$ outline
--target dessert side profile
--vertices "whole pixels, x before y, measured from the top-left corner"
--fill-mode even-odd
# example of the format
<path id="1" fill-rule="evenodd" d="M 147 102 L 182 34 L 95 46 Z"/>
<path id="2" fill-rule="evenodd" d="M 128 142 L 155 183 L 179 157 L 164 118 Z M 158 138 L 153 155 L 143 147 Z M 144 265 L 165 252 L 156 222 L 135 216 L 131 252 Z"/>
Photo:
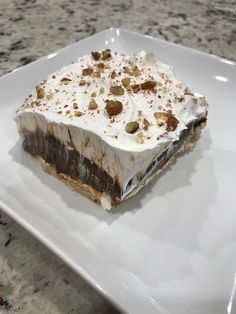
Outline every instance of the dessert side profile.
<path id="1" fill-rule="evenodd" d="M 126 199 L 134 195 L 172 162 L 179 153 L 188 150 L 199 136 L 201 130 L 205 125 L 207 117 L 207 103 L 205 97 L 195 95 L 187 86 L 176 78 L 171 67 L 160 62 L 155 54 L 142 51 L 131 56 L 107 50 L 89 54 L 79 58 L 77 62 L 66 66 L 49 76 L 46 80 L 41 82 L 27 98 L 17 113 L 15 119 L 22 138 L 24 150 L 33 156 L 40 159 L 44 170 L 60 179 L 72 188 L 99 203 L 106 209 L 111 209 Z"/>

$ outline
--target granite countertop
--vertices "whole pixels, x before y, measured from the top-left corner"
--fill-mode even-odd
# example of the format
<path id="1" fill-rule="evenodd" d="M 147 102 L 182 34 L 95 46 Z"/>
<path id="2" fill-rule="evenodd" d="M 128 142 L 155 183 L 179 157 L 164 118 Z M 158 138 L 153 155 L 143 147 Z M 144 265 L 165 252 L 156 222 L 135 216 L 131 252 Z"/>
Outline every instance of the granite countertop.
<path id="1" fill-rule="evenodd" d="M 168 0 L 164 1 L 158 0 L 100 0 L 67 0 L 0 0 L 0 75 L 26 64 L 42 56 L 95 33 L 110 27 L 120 27 L 146 34 L 218 55 L 230 59 L 236 60 L 236 9 L 235 0 L 216 0 L 212 1 L 198 0 Z M 110 304 L 82 279 L 71 270 L 58 258 L 0 210 L 0 313 L 45 313 L 119 313 Z"/>

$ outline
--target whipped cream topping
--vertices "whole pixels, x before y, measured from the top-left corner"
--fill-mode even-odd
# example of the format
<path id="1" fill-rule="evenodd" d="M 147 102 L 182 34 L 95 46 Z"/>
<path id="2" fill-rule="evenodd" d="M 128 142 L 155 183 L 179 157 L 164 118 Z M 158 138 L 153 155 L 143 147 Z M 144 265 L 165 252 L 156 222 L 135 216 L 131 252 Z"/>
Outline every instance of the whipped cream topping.
<path id="1" fill-rule="evenodd" d="M 155 55 L 151 53 L 147 54 L 143 51 L 131 56 L 111 52 L 107 50 L 102 53 L 97 53 L 83 56 L 75 63 L 66 66 L 49 76 L 47 80 L 42 82 L 32 94 L 26 100 L 18 114 L 27 113 L 38 114 L 50 122 L 78 128 L 95 134 L 111 147 L 121 150 L 132 152 L 140 152 L 148 150 L 152 150 L 177 140 L 181 132 L 188 124 L 197 119 L 207 111 L 207 105 L 205 98 L 195 96 L 187 86 L 176 79 L 171 67 L 158 61 Z"/>

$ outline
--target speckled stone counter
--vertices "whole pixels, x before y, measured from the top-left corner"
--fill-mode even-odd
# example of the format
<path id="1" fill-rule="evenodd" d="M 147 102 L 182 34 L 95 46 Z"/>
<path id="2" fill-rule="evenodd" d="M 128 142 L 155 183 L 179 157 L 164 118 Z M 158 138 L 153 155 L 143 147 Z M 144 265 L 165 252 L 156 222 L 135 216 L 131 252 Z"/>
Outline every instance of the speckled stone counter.
<path id="1" fill-rule="evenodd" d="M 217 1 L 193 0 L 168 0 L 164 1 L 158 0 L 103 0 L 99 1 L 93 0 L 0 0 L 0 75 L 26 64 L 42 56 L 95 33 L 110 27 L 120 27 L 146 34 L 218 55 L 230 59 L 236 60 L 236 9 L 235 0 Z M 52 313 L 119 313 L 110 304 L 82 279 L 78 276 L 53 254 L 0 210 L 0 313 L 41 313 L 47 314 Z"/>

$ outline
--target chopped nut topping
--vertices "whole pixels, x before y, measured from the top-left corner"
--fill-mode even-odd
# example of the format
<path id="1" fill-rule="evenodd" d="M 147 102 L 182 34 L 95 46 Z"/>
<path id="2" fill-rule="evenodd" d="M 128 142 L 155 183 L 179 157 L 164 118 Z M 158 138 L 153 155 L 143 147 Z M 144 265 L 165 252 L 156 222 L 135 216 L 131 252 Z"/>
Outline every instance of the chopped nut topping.
<path id="1" fill-rule="evenodd" d="M 53 93 L 51 91 L 50 93 L 46 95 L 47 100 L 49 100 L 53 98 Z"/>
<path id="2" fill-rule="evenodd" d="M 88 68 L 83 69 L 82 74 L 84 76 L 91 76 L 93 73 L 93 68 L 90 67 Z"/>
<path id="3" fill-rule="evenodd" d="M 86 81 L 85 80 L 81 80 L 79 84 L 79 86 L 83 86 L 86 85 Z"/>
<path id="4" fill-rule="evenodd" d="M 42 98 L 45 96 L 45 92 L 43 88 L 39 86 L 36 86 L 36 88 L 37 98 L 41 99 Z"/>
<path id="5" fill-rule="evenodd" d="M 166 131 L 171 132 L 169 131 L 174 131 L 176 129 L 179 122 L 178 119 L 177 119 L 171 114 L 170 113 L 168 117 Z"/>
<path id="6" fill-rule="evenodd" d="M 94 99 L 92 99 L 89 103 L 88 109 L 91 110 L 97 109 L 98 106 Z"/>
<path id="7" fill-rule="evenodd" d="M 100 78 L 101 76 L 101 71 L 99 70 L 100 71 L 96 71 L 94 74 L 94 76 Z"/>
<path id="8" fill-rule="evenodd" d="M 77 111 L 73 114 L 78 117 L 82 116 L 82 112 L 81 111 Z"/>
<path id="9" fill-rule="evenodd" d="M 144 137 L 143 132 L 138 132 L 136 136 L 136 140 L 135 138 L 136 142 L 136 143 L 141 144 L 145 143 L 144 142 Z"/>
<path id="10" fill-rule="evenodd" d="M 135 85 L 131 85 L 131 87 L 134 93 L 138 93 L 140 89 L 140 85 L 138 84 L 133 84 Z"/>
<path id="11" fill-rule="evenodd" d="M 64 85 L 68 85 L 70 81 L 73 81 L 69 78 L 65 77 L 61 79 L 61 81 Z"/>
<path id="12" fill-rule="evenodd" d="M 150 125 L 149 121 L 148 121 L 145 117 L 143 121 L 144 129 L 145 130 L 147 130 Z"/>
<path id="13" fill-rule="evenodd" d="M 78 109 L 78 104 L 77 103 L 73 103 L 73 107 L 74 109 Z"/>
<path id="14" fill-rule="evenodd" d="M 105 64 L 103 63 L 99 63 L 95 66 L 97 66 L 97 68 L 101 69 L 99 70 L 104 70 L 105 66 Z"/>
<path id="15" fill-rule="evenodd" d="M 96 92 L 93 92 L 91 95 L 91 97 L 95 98 L 97 96 Z"/>
<path id="16" fill-rule="evenodd" d="M 131 75 L 133 74 L 131 70 L 128 66 L 124 66 L 123 68 L 123 72 L 128 74 Z"/>
<path id="17" fill-rule="evenodd" d="M 130 80 L 132 80 L 128 77 L 127 77 L 123 79 L 122 80 L 122 84 L 126 87 L 130 85 Z"/>
<path id="18" fill-rule="evenodd" d="M 136 121 L 131 121 L 133 122 L 128 122 L 125 127 L 125 131 L 128 133 L 132 134 L 136 132 L 137 131 L 139 127 L 139 123 Z"/>
<path id="19" fill-rule="evenodd" d="M 112 57 L 110 49 L 105 49 L 107 50 L 102 51 L 102 60 L 106 60 L 111 58 Z"/>
<path id="20" fill-rule="evenodd" d="M 155 112 L 154 115 L 156 119 L 160 119 L 166 121 L 167 121 L 168 117 L 169 116 L 165 113 L 167 112 Z"/>
<path id="21" fill-rule="evenodd" d="M 124 89 L 120 86 L 111 86 L 110 88 L 110 92 L 114 95 L 119 96 L 124 94 Z"/>
<path id="22" fill-rule="evenodd" d="M 155 81 L 147 81 L 141 84 L 140 85 L 141 90 L 152 90 L 157 84 L 157 82 Z"/>
<path id="23" fill-rule="evenodd" d="M 123 107 L 122 103 L 120 101 L 108 100 L 106 102 L 106 106 L 105 108 L 109 116 L 113 116 L 118 114 L 122 111 Z"/>
<path id="24" fill-rule="evenodd" d="M 100 91 L 100 94 L 103 94 L 105 90 L 104 89 L 102 86 L 99 91 Z"/>
<path id="25" fill-rule="evenodd" d="M 112 71 L 111 75 L 111 79 L 114 79 L 116 76 L 117 75 L 115 71 Z"/>
<path id="26" fill-rule="evenodd" d="M 139 70 L 137 66 L 133 65 L 131 68 L 133 72 L 132 74 L 137 77 L 138 76 L 142 75 L 141 74 L 141 71 Z"/>
<path id="27" fill-rule="evenodd" d="M 171 111 L 169 112 L 155 112 L 154 115 L 157 119 L 157 122 L 158 126 L 162 126 L 164 121 L 166 124 L 166 131 L 171 132 L 169 131 L 174 131 L 177 127 L 179 122 L 177 118 L 173 115 Z"/>
<path id="28" fill-rule="evenodd" d="M 94 60 L 98 61 L 101 57 L 101 53 L 99 52 L 92 52 L 91 54 L 94 59 Z"/>

